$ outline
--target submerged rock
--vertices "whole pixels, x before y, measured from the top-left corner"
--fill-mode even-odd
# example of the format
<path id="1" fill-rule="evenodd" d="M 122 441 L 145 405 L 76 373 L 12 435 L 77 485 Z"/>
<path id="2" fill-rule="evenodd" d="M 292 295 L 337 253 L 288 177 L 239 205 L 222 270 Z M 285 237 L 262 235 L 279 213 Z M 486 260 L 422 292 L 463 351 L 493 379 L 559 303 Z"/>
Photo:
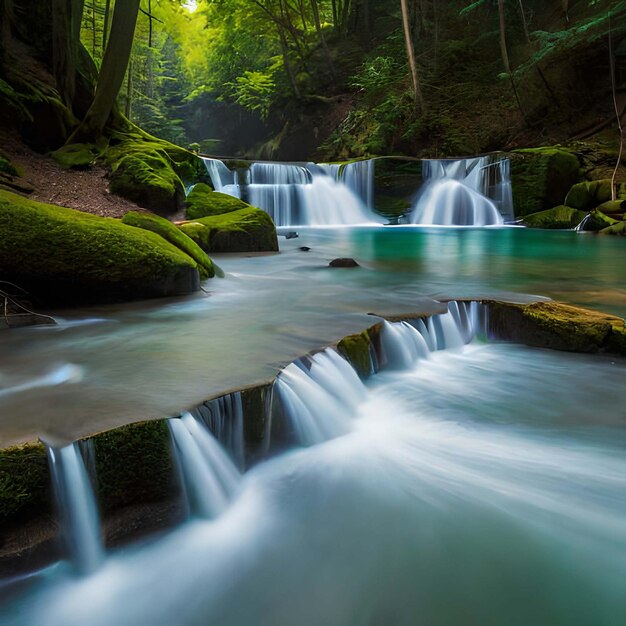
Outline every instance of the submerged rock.
<path id="1" fill-rule="evenodd" d="M 359 267 L 359 264 L 352 258 L 338 258 L 333 260 L 329 263 L 329 267 L 336 268 L 350 268 Z"/>
<path id="2" fill-rule="evenodd" d="M 554 229 L 573 229 L 587 216 L 586 212 L 562 205 L 554 208 L 542 211 L 528 215 L 523 218 L 523 224 L 531 228 Z"/>
<path id="3" fill-rule="evenodd" d="M 32 201 L 6 191 L 0 191 L 0 266 L 2 270 L 2 279 L 10 281 L 25 289 L 37 300 L 66 305 L 89 302 L 106 302 L 188 294 L 199 289 L 199 276 L 196 262 L 189 256 L 155 233 L 129 226 L 116 219 L 104 218 L 74 210 Z"/>
<path id="4" fill-rule="evenodd" d="M 180 224 L 179 228 L 189 237 L 195 241 L 205 252 L 215 253 L 224 252 L 247 252 L 278 251 L 278 244 L 275 226 L 270 216 L 266 212 L 254 207 L 248 207 L 220 215 L 211 216 Z"/>

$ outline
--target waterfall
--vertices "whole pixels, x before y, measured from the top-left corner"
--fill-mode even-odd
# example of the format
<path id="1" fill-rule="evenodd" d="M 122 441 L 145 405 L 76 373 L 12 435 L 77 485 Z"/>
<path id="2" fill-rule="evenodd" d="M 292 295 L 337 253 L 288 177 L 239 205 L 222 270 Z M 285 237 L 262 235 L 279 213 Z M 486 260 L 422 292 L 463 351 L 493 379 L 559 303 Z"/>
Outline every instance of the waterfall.
<path id="1" fill-rule="evenodd" d="M 99 516 L 93 491 L 78 444 L 74 443 L 61 448 L 48 447 L 48 456 L 55 498 L 57 505 L 62 539 L 70 559 L 78 571 L 84 574 L 89 574 L 95 571 L 104 559 L 104 553 Z"/>
<path id="2" fill-rule="evenodd" d="M 190 413 L 186 413 L 180 418 L 169 419 L 168 423 L 173 440 L 175 454 L 182 472 L 183 481 L 188 500 L 190 511 L 200 517 L 215 518 L 225 509 L 237 489 L 241 479 L 240 473 L 215 438 L 198 419 L 194 418 Z"/>
<path id="3" fill-rule="evenodd" d="M 448 349 L 458 349 L 471 341 L 477 334 L 484 333 L 487 327 L 486 314 L 486 307 L 476 302 L 452 302 L 448 303 L 448 313 L 431 316 L 425 320 L 421 319 L 410 322 L 391 323 L 385 320 L 381 334 L 381 349 L 387 369 L 405 369 L 413 367 L 419 360 L 428 358 L 431 352 Z"/>
<path id="4" fill-rule="evenodd" d="M 245 450 L 243 409 L 241 393 L 237 392 L 207 402 L 193 410 L 191 414 L 202 422 L 226 450 L 237 467 L 242 472 L 245 468 Z"/>
<path id="5" fill-rule="evenodd" d="M 255 162 L 251 164 L 245 181 L 240 181 L 237 173 L 233 173 L 220 161 L 213 159 L 204 159 L 215 190 L 241 198 L 267 212 L 278 227 L 305 226 L 352 225 L 382 222 L 373 212 L 373 165 L 368 161 L 348 164 L 339 177 L 339 165 L 294 164 Z"/>
<path id="6" fill-rule="evenodd" d="M 309 358 L 307 364 L 302 360 L 297 361 L 284 368 L 277 378 L 275 386 L 284 413 L 290 421 L 298 441 L 301 445 L 310 446 L 344 434 L 350 430 L 350 421 L 355 412 L 357 406 L 363 399 L 366 393 L 365 387 L 352 367 L 338 353 L 331 349 L 327 349 Z"/>
<path id="7" fill-rule="evenodd" d="M 508 160 L 502 159 L 494 161 L 490 155 L 476 158 L 451 161 L 445 160 L 423 160 L 423 171 L 424 185 L 409 217 L 411 223 L 427 225 L 446 225 L 479 226 L 503 224 L 503 214 L 512 217 L 512 199 Z"/>

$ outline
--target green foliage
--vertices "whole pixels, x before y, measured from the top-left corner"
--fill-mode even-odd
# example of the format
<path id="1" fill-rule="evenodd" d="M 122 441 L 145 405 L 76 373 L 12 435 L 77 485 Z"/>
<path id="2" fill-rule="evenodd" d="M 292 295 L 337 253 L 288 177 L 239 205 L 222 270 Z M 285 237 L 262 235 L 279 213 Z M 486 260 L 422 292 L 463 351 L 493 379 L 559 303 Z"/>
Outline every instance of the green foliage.
<path id="1" fill-rule="evenodd" d="M 275 96 L 276 84 L 271 74 L 265 73 L 258 71 L 253 72 L 245 71 L 243 75 L 237 77 L 235 83 L 231 83 L 235 101 L 246 109 L 259 112 L 261 118 L 266 121 Z"/>

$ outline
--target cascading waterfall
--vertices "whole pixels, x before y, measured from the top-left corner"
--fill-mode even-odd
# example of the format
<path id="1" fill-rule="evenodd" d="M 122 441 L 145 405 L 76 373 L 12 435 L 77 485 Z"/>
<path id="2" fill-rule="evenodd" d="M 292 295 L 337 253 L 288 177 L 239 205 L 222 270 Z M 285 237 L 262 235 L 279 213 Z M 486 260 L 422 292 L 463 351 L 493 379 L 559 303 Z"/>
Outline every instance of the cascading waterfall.
<path id="1" fill-rule="evenodd" d="M 381 345 L 382 355 L 387 368 L 396 369 L 405 369 L 413 367 L 419 360 L 428 358 L 431 352 L 449 349 L 458 349 L 470 342 L 476 335 L 485 333 L 487 328 L 486 307 L 477 302 L 459 302 L 453 301 L 448 303 L 448 313 L 431 316 L 425 320 L 419 319 L 409 322 L 392 323 L 384 321 L 381 336 Z"/>
<path id="2" fill-rule="evenodd" d="M 428 225 L 446 225 L 477 226 L 498 225 L 504 222 L 503 216 L 512 217 L 512 199 L 508 160 L 504 159 L 495 160 L 490 156 L 456 160 L 423 160 L 423 173 L 424 185 L 409 218 L 410 223 Z"/>
<path id="3" fill-rule="evenodd" d="M 292 363 L 283 370 L 276 379 L 275 388 L 283 410 L 294 430 L 297 441 L 302 445 L 307 446 L 317 444 L 344 434 L 350 430 L 350 422 L 357 406 L 367 392 L 365 387 L 352 367 L 335 350 L 327 349 L 309 358 L 308 364 L 301 360 Z"/>
<path id="4" fill-rule="evenodd" d="M 90 574 L 98 569 L 104 558 L 104 553 L 99 515 L 93 491 L 77 442 L 61 448 L 48 447 L 48 456 L 60 523 L 61 535 L 70 560 L 78 571 L 83 574 Z"/>
<path id="5" fill-rule="evenodd" d="M 256 162 L 251 164 L 245 181 L 240 181 L 237 173 L 232 173 L 220 160 L 204 159 L 215 190 L 245 199 L 251 204 L 265 210 L 279 227 L 304 226 L 352 225 L 382 222 L 372 211 L 373 186 L 373 167 L 366 162 L 351 164 L 345 167 L 343 174 L 339 177 L 339 166 L 332 165 L 267 163 Z"/>
<path id="6" fill-rule="evenodd" d="M 230 455 L 233 461 L 240 471 L 245 470 L 245 450 L 243 409 L 241 393 L 236 392 L 207 402 L 191 411 L 192 416 L 202 421 L 209 430 Z"/>
<path id="7" fill-rule="evenodd" d="M 170 419 L 168 423 L 174 444 L 175 453 L 182 475 L 190 510 L 193 514 L 207 518 L 215 518 L 225 510 L 237 489 L 241 480 L 240 473 L 216 439 L 201 422 L 189 413 L 184 413 L 181 418 Z"/>

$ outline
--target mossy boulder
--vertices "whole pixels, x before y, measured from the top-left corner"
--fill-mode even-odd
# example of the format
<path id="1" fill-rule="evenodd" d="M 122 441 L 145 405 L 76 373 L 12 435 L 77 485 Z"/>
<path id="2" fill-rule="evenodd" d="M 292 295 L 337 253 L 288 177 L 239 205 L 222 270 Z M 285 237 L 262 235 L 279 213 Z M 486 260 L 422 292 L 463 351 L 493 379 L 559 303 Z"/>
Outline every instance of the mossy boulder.
<path id="1" fill-rule="evenodd" d="M 133 227 L 139 228 L 156 233 L 185 253 L 197 263 L 201 278 L 211 278 L 215 276 L 215 268 L 212 261 L 200 246 L 172 223 L 166 219 L 155 215 L 145 213 L 133 212 L 129 212 L 122 219 L 123 223 Z"/>
<path id="2" fill-rule="evenodd" d="M 49 494 L 50 477 L 45 447 L 39 443 L 31 443 L 0 450 L 0 528 L 30 516 L 45 514 L 51 512 L 51 504 Z"/>
<path id="3" fill-rule="evenodd" d="M 338 350 L 348 361 L 357 372 L 361 378 L 365 379 L 372 374 L 371 350 L 371 340 L 367 330 L 363 332 L 345 337 L 337 345 Z"/>
<path id="4" fill-rule="evenodd" d="M 602 213 L 601 211 L 595 209 L 590 212 L 587 215 L 580 224 L 580 230 L 584 231 L 597 232 L 618 223 L 618 221 Z"/>
<path id="5" fill-rule="evenodd" d="M 204 251 L 212 253 L 225 252 L 245 252 L 278 251 L 278 244 L 275 226 L 269 215 L 260 209 L 249 206 L 248 207 L 227 213 L 182 223 L 179 227 L 185 234 L 196 242 Z"/>
<path id="6" fill-rule="evenodd" d="M 86 169 L 95 163 L 102 154 L 103 148 L 93 144 L 78 143 L 65 146 L 51 153 L 52 158 L 63 167 L 67 169 Z"/>
<path id="7" fill-rule="evenodd" d="M 516 217 L 521 217 L 562 204 L 570 188 L 580 179 L 580 164 L 575 154 L 563 148 L 557 147 L 536 148 L 516 150 L 508 155 L 511 160 L 511 177 Z"/>
<path id="8" fill-rule="evenodd" d="M 587 216 L 586 212 L 562 205 L 554 208 L 542 211 L 525 216 L 523 220 L 523 224 L 531 228 L 554 229 L 573 229 Z"/>
<path id="9" fill-rule="evenodd" d="M 543 302 L 528 304 L 518 304 L 498 302 L 488 302 L 490 333 L 499 339 L 517 342 L 532 346 L 572 352 L 592 353 L 603 352 L 626 355 L 626 327 L 623 318 L 556 302 Z"/>
<path id="10" fill-rule="evenodd" d="M 626 221 L 621 221 L 615 223 L 615 224 L 604 229 L 599 232 L 602 234 L 623 236 L 626 236 Z"/>
<path id="11" fill-rule="evenodd" d="M 110 187 L 112 192 L 155 212 L 165 214 L 173 214 L 182 208 L 185 197 L 185 192 L 183 183 L 172 167 L 165 152 L 155 151 L 138 152 L 126 156 L 118 163 L 111 176 Z"/>
<path id="12" fill-rule="evenodd" d="M 187 294 L 199 289 L 199 276 L 196 262 L 186 254 L 155 233 L 129 226 L 116 219 L 104 218 L 74 210 L 35 202 L 5 191 L 0 191 L 0 264 L 3 279 L 13 282 L 28 290 L 34 298 L 51 303 L 105 302 Z"/>
<path id="13" fill-rule="evenodd" d="M 611 179 L 601 179 L 603 180 L 583 181 L 572 186 L 567 195 L 565 201 L 566 205 L 580 210 L 589 211 L 611 201 L 612 199 Z M 618 186 L 618 198 L 622 200 L 626 200 L 626 185 L 622 184 Z"/>
<path id="14" fill-rule="evenodd" d="M 206 183 L 197 183 L 193 188 L 185 200 L 186 212 L 186 218 L 189 220 L 195 220 L 200 218 L 223 214 L 249 207 L 250 205 L 239 199 L 223 193 L 213 191 Z"/>
<path id="15" fill-rule="evenodd" d="M 618 215 L 626 213 L 626 199 L 617 199 L 619 200 L 605 202 L 596 207 L 598 211 L 600 211 L 606 215 L 612 215 L 610 216 Z"/>

